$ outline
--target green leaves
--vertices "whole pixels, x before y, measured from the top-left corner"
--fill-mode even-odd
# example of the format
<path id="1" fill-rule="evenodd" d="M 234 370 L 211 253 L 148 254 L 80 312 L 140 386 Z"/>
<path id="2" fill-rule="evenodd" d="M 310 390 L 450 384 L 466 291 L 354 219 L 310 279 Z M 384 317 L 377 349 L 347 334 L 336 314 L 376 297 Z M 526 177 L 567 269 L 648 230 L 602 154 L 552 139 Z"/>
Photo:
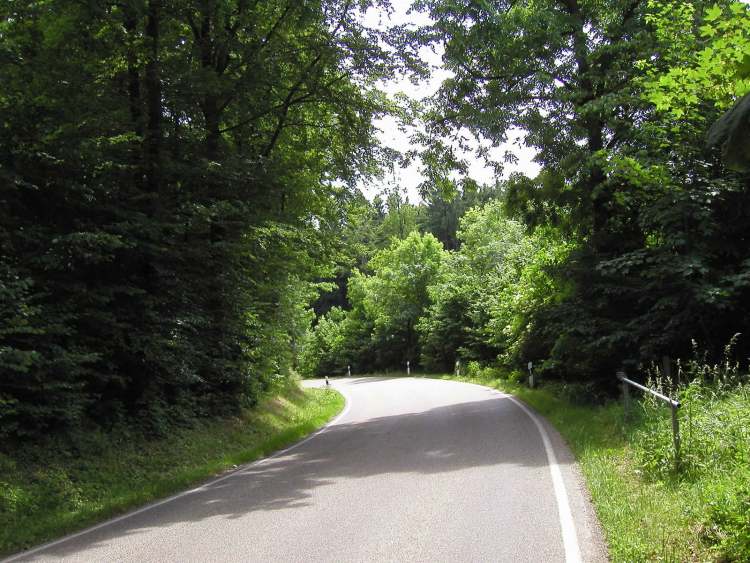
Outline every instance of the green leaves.
<path id="1" fill-rule="evenodd" d="M 347 294 L 351 309 L 346 311 L 336 307 L 320 317 L 308 338 L 303 356 L 306 374 L 345 373 L 347 365 L 352 365 L 354 370 L 359 372 L 392 367 L 401 368 L 408 359 L 414 367 L 419 359 L 419 353 L 416 326 L 429 304 L 428 288 L 434 284 L 442 264 L 448 258 L 440 242 L 432 235 L 412 231 L 402 240 L 394 238 L 390 247 L 377 252 L 367 266 L 373 274 L 367 275 L 355 270 L 347 282 Z"/>
<path id="2" fill-rule="evenodd" d="M 704 10 L 701 18 L 696 23 L 694 15 L 704 2 L 649 2 L 649 23 L 653 25 L 660 41 L 661 59 L 659 63 L 645 63 L 649 75 L 643 81 L 648 100 L 655 104 L 658 110 L 670 112 L 675 118 L 683 118 L 688 114 L 699 112 L 699 102 L 704 99 L 721 109 L 726 109 L 750 90 L 746 58 L 750 53 L 750 9 L 741 2 L 733 0 L 724 4 L 712 4 Z"/>
<path id="3" fill-rule="evenodd" d="M 722 8 L 717 4 L 712 6 L 705 11 L 704 20 L 710 23 L 715 21 L 719 19 L 722 15 Z"/>
<path id="4" fill-rule="evenodd" d="M 559 290 L 546 269 L 563 261 L 567 255 L 567 249 L 555 231 L 542 228 L 530 236 L 520 223 L 508 218 L 503 204 L 496 200 L 470 210 L 461 221 L 459 250 L 443 262 L 439 275 L 429 289 L 430 305 L 418 325 L 422 347 L 423 362 L 435 369 L 451 370 L 456 357 L 466 360 L 501 361 L 509 366 L 523 360 L 519 356 L 525 343 L 533 310 L 541 308 L 555 298 Z"/>
<path id="5" fill-rule="evenodd" d="M 374 275 L 363 278 L 362 283 L 365 290 L 363 304 L 376 329 L 376 337 L 386 339 L 391 335 L 403 335 L 400 344 L 393 344 L 402 350 L 403 360 L 418 358 L 414 328 L 428 304 L 427 288 L 436 276 L 444 255 L 441 243 L 431 234 L 421 235 L 417 232 L 412 232 L 402 241 L 395 241 L 391 247 L 376 254 L 370 264 Z"/>
<path id="6" fill-rule="evenodd" d="M 373 116 L 395 110 L 373 84 L 404 61 L 383 49 L 384 33 L 365 27 L 360 11 L 383 1 L 256 2 L 179 0 L 168 4 L 154 0 L 126 0 L 115 5 L 87 2 L 12 0 L 0 3 L 0 257 L 0 370 L 0 398 L 9 409 L 0 410 L 0 438 L 3 444 L 53 427 L 63 433 L 82 425 L 108 425 L 135 419 L 149 431 L 160 432 L 182 417 L 231 414 L 244 404 L 253 405 L 276 378 L 288 376 L 295 366 L 319 281 L 335 271 L 340 202 L 350 195 L 357 179 L 374 174 L 385 157 L 373 136 Z"/>
<path id="7" fill-rule="evenodd" d="M 465 129 L 498 145 L 504 141 L 511 127 L 521 128 L 543 169 L 536 178 L 513 174 L 504 186 L 505 212 L 521 221 L 535 235 L 514 239 L 507 217 L 491 222 L 489 210 L 468 214 L 462 230 L 461 265 L 471 264 L 470 275 L 443 274 L 422 334 L 441 362 L 461 348 L 468 357 L 546 360 L 544 365 L 561 377 L 603 379 L 627 358 L 649 358 L 667 350 L 676 355 L 688 342 L 684 334 L 694 331 L 711 344 L 747 325 L 744 312 L 718 317 L 748 297 L 732 280 L 744 279 L 746 253 L 741 242 L 747 235 L 746 179 L 728 174 L 704 143 L 708 125 L 747 90 L 746 62 L 749 25 L 747 6 L 737 1 L 646 2 L 457 2 L 425 0 L 416 4 L 435 21 L 423 37 L 445 41 L 445 63 L 452 73 L 433 100 L 428 116 L 433 138 L 458 138 Z M 718 145 L 728 141 L 731 120 L 734 141 L 725 145 L 725 165 L 745 160 L 746 144 L 736 135 L 747 130 L 741 104 L 715 128 L 710 140 Z M 480 264 L 507 263 L 509 248 L 518 248 L 520 265 L 491 270 Z M 431 334 L 451 334 L 457 334 L 446 351 Z"/>

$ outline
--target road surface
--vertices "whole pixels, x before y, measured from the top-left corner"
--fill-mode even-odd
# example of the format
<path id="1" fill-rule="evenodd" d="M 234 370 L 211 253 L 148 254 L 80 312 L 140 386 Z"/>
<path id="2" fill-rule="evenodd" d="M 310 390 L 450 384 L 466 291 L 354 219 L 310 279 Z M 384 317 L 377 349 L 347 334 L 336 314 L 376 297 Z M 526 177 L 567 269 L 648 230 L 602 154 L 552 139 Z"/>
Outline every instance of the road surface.
<path id="1" fill-rule="evenodd" d="M 346 410 L 322 432 L 280 454 L 110 522 L 20 555 L 20 560 L 169 562 L 204 561 L 327 561 L 510 561 L 514 562 L 603 561 L 607 559 L 596 520 L 571 455 L 552 428 L 512 398 L 485 387 L 448 381 L 413 378 L 346 378 L 332 382 L 347 398 Z"/>

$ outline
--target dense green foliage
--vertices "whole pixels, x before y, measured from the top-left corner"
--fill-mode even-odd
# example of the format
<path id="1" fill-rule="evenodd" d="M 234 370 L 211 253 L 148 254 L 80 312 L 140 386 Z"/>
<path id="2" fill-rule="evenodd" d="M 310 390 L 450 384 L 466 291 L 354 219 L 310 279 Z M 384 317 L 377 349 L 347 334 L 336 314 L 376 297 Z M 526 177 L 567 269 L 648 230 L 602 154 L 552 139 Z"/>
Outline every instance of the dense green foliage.
<path id="1" fill-rule="evenodd" d="M 676 355 L 688 349 L 691 335 L 717 353 L 734 332 L 746 332 L 749 271 L 747 248 L 749 218 L 747 177 L 735 176 L 720 163 L 718 151 L 705 147 L 705 135 L 722 110 L 711 101 L 726 88 L 701 88 L 693 105 L 681 105 L 678 95 L 671 102 L 682 107 L 682 115 L 660 112 L 666 93 L 653 100 L 655 89 L 643 85 L 644 66 L 654 81 L 669 84 L 688 56 L 712 60 L 724 41 L 707 30 L 741 26 L 736 18 L 747 13 L 747 7 L 727 1 L 725 11 L 704 2 L 688 2 L 691 18 L 682 18 L 655 3 L 615 0 L 594 3 L 569 0 L 538 2 L 448 2 L 429 0 L 419 3 L 431 13 L 436 23 L 425 34 L 426 42 L 435 37 L 446 40 L 445 63 L 454 73 L 434 99 L 434 136 L 444 136 L 464 126 L 496 142 L 504 140 L 511 126 L 526 130 L 526 143 L 537 148 L 542 171 L 537 178 L 517 176 L 510 181 L 506 193 L 508 211 L 531 228 L 556 228 L 573 246 L 568 257 L 553 274 L 558 296 L 529 312 L 534 324 L 521 347 L 525 360 L 545 360 L 544 370 L 571 378 L 608 378 L 624 360 L 636 364 L 663 354 Z M 685 39 L 675 47 L 659 22 L 666 17 Z M 735 61 L 729 54 L 720 60 Z M 697 56 L 695 46 L 705 47 Z"/>
<path id="2" fill-rule="evenodd" d="M 438 280 L 430 289 L 431 305 L 419 325 L 423 346 L 423 360 L 428 369 L 450 369 L 456 360 L 480 360 L 488 363 L 498 359 L 508 364 L 517 363 L 522 353 L 519 348 L 526 333 L 535 329 L 528 313 L 538 308 L 555 295 L 556 287 L 547 270 L 560 262 L 567 252 L 565 244 L 551 231 L 540 230 L 529 236 L 519 222 L 507 218 L 503 206 L 496 201 L 469 211 L 463 219 L 457 236 L 461 246 L 444 264 Z"/>
<path id="3" fill-rule="evenodd" d="M 668 63 L 665 72 L 648 61 L 641 61 L 640 66 L 646 71 L 645 84 L 648 96 L 658 109 L 668 111 L 679 118 L 694 110 L 702 102 L 710 102 L 722 109 L 727 109 L 739 98 L 750 92 L 750 12 L 741 2 L 723 2 L 710 5 L 703 5 L 693 2 L 658 1 L 649 0 L 650 13 L 645 17 L 654 27 L 662 52 L 662 62 Z M 696 13 L 703 8 L 703 13 Z"/>
<path id="4" fill-rule="evenodd" d="M 427 145 L 422 155 L 428 177 L 422 185 L 425 201 L 415 208 L 389 198 L 379 229 L 402 241 L 410 230 L 434 234 L 449 252 L 428 288 L 428 302 L 401 302 L 403 310 L 418 310 L 419 360 L 428 369 L 451 369 L 457 359 L 520 368 L 532 360 L 545 377 L 602 382 L 611 387 L 614 371 L 623 365 L 634 371 L 665 355 L 675 357 L 689 353 L 693 337 L 716 358 L 734 333 L 747 333 L 750 314 L 750 177 L 743 171 L 748 111 L 750 9 L 735 0 L 678 2 L 546 0 L 542 2 L 485 2 L 422 0 L 414 5 L 432 16 L 433 24 L 410 33 L 415 45 L 444 44 L 443 64 L 452 73 L 424 109 L 425 131 L 415 139 Z M 393 344 L 381 338 L 372 303 L 379 291 L 349 270 L 337 282 L 348 283 L 349 294 L 316 330 L 318 361 L 305 366 L 306 371 L 319 373 L 351 364 L 362 370 L 399 366 L 414 353 L 389 355 Z M 466 170 L 450 142 L 460 143 L 466 129 L 498 145 L 514 130 L 522 130 L 542 169 L 536 178 L 515 174 L 491 190 L 450 178 Z M 382 254 L 376 268 L 385 271 L 401 267 L 393 254 Z M 737 352 L 740 359 L 748 356 L 750 340 L 741 337 Z M 357 267 L 369 274 L 371 252 Z M 414 351 L 403 332 L 401 346 Z M 384 249 L 382 235 L 373 250 Z"/>
<path id="5" fill-rule="evenodd" d="M 394 236 L 391 247 L 378 251 L 366 265 L 368 275 L 356 270 L 347 280 L 347 308 L 335 307 L 319 318 L 304 348 L 303 373 L 343 373 L 348 365 L 358 372 L 387 368 L 403 368 L 407 360 L 430 370 L 452 369 L 455 361 L 501 362 L 507 365 L 517 364 L 528 354 L 524 347 L 529 336 L 545 329 L 533 316 L 565 291 L 550 273 L 564 262 L 573 247 L 554 229 L 540 228 L 530 235 L 521 223 L 508 217 L 502 202 L 496 199 L 466 210 L 454 235 L 457 251 L 445 251 L 432 233 L 419 234 L 418 227 L 428 231 L 429 224 L 415 225 L 413 233 L 402 240 Z"/>
<path id="6" fill-rule="evenodd" d="M 415 364 L 419 357 L 416 322 L 422 317 L 429 302 L 428 288 L 438 275 L 445 253 L 439 241 L 431 234 L 422 235 L 414 231 L 402 240 L 395 239 L 390 247 L 377 252 L 367 266 L 374 272 L 369 276 L 356 270 L 348 281 L 348 298 L 352 305 L 348 312 L 336 307 L 320 318 L 305 344 L 303 354 L 303 371 L 310 373 L 346 372 L 347 365 L 360 372 L 378 368 L 404 365 L 407 360 Z"/>
<path id="7" fill-rule="evenodd" d="M 373 3 L 330 0 L 306 2 L 223 0 L 127 0 L 123 2 L 86 2 L 10 0 L 0 4 L 0 440 L 5 446 L 50 431 L 64 432 L 91 424 L 107 427 L 132 419 L 158 433 L 163 425 L 191 417 L 235 412 L 244 404 L 253 404 L 273 379 L 290 372 L 297 344 L 310 319 L 307 307 L 316 294 L 315 283 L 331 271 L 341 208 L 357 178 L 374 172 L 381 157 L 373 136 L 372 118 L 390 105 L 372 85 L 379 76 L 390 75 L 400 62 L 380 48 L 383 33 L 363 27 L 359 13 Z"/>

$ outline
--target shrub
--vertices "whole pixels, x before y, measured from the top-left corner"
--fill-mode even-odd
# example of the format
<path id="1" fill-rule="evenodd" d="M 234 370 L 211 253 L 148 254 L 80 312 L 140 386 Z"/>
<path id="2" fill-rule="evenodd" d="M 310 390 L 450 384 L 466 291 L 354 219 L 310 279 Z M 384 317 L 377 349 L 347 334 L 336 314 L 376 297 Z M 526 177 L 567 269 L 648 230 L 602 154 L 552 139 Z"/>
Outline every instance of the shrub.
<path id="1" fill-rule="evenodd" d="M 479 362 L 475 361 L 469 361 L 466 366 L 466 370 L 465 373 L 466 377 L 473 378 L 480 378 L 481 375 L 483 375 L 483 370 Z"/>

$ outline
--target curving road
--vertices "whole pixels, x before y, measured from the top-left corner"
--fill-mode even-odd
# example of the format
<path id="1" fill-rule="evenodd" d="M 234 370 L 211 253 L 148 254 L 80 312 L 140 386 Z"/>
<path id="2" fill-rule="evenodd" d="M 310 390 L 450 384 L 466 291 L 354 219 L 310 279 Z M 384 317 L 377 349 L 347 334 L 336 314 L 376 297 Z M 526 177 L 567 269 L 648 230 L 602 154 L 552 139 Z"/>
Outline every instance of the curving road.
<path id="1" fill-rule="evenodd" d="M 255 463 L 194 489 L 94 528 L 20 555 L 18 560 L 41 561 L 277 561 L 534 561 L 607 561 L 596 520 L 569 451 L 549 425 L 513 399 L 488 388 L 455 382 L 412 378 L 341 378 L 333 383 L 347 398 L 347 408 L 331 425 L 313 437 L 273 457 Z"/>

